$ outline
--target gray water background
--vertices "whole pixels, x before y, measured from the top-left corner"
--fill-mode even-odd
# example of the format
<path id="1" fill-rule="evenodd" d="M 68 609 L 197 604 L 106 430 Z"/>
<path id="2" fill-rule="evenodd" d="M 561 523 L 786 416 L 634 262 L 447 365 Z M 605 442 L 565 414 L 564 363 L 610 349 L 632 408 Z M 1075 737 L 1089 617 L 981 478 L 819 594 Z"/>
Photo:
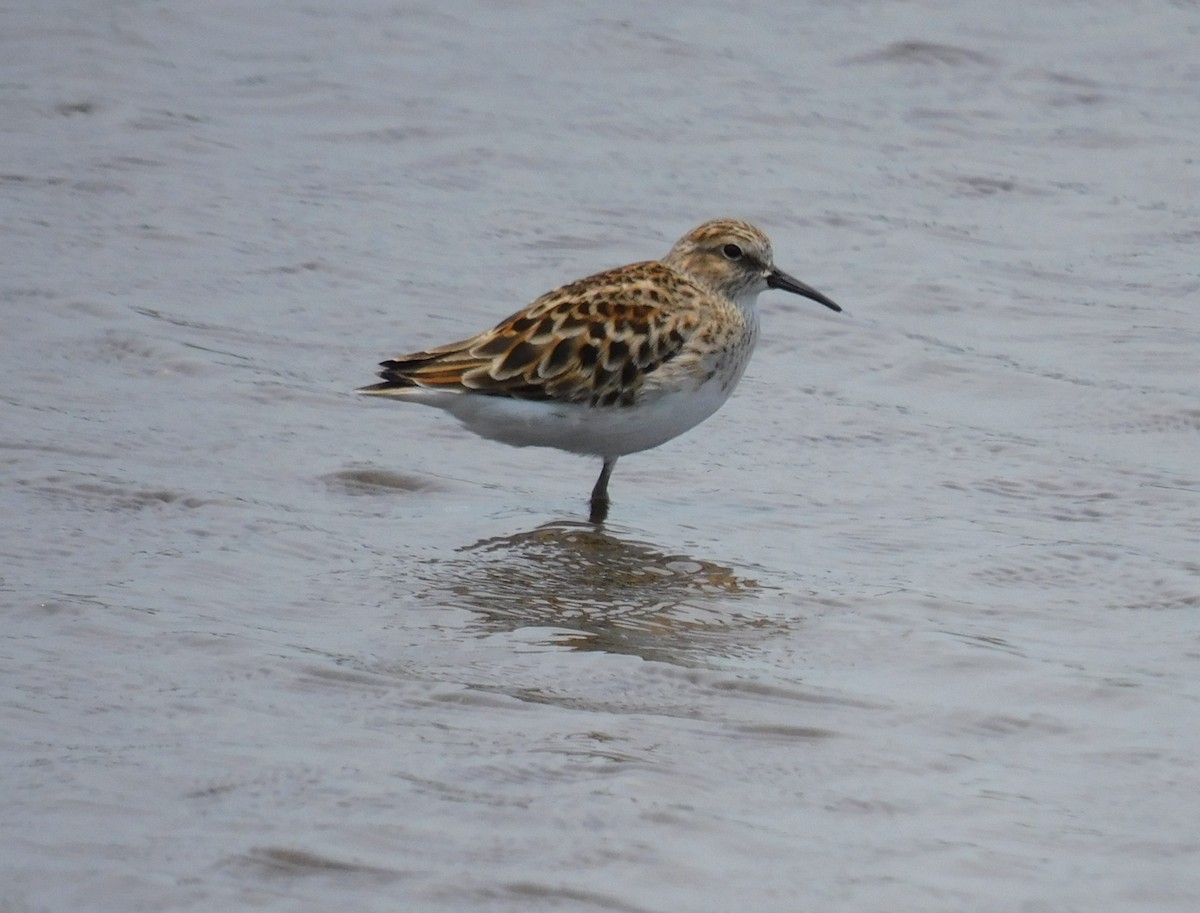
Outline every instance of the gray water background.
<path id="1" fill-rule="evenodd" d="M 1200 905 L 1200 92 L 1200 9 L 1192 2 L 513 4 L 53 2 L 9 6 L 0 33 L 0 360 L 0 705 L 0 909 L 50 910 L 1193 911 Z M 772 235 L 779 265 L 843 303 L 844 316 L 775 292 L 761 298 L 765 338 L 736 397 L 701 429 L 618 466 L 611 522 L 601 531 L 582 523 L 596 464 L 552 451 L 510 449 L 472 437 L 439 412 L 354 398 L 381 357 L 469 335 L 567 279 L 664 252 L 684 230 L 718 215 L 751 218 Z"/>

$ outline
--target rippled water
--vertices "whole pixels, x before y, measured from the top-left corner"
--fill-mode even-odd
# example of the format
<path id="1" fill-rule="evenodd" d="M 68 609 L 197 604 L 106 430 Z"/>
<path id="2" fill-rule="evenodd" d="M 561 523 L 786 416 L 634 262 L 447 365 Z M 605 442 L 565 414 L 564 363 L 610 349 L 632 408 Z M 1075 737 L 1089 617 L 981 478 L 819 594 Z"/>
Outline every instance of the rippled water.
<path id="1" fill-rule="evenodd" d="M 0 43 L 3 419 L 0 460 L 4 814 L 0 818 L 0 907 L 7 911 L 221 909 L 772 911 L 1197 909 L 1200 656 L 1200 258 L 1200 112 L 1195 4 L 966 4 L 413 5 L 357 2 L 338 5 L 53 2 L 9 10 Z M 752 218 L 773 236 L 778 264 L 847 306 L 844 316 L 780 295 L 763 295 L 764 340 L 736 397 L 701 430 L 619 464 L 606 528 L 584 523 L 593 462 L 477 441 L 436 411 L 355 399 L 380 357 L 472 333 L 566 279 L 662 253 L 694 223 L 722 215 Z"/>

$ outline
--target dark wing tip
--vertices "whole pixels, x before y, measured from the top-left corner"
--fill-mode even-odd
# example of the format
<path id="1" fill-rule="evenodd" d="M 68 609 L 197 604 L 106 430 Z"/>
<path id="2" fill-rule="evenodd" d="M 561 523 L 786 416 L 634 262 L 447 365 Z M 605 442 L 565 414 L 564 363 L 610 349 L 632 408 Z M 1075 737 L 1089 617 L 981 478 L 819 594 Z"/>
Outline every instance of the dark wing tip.
<path id="1" fill-rule="evenodd" d="M 410 382 L 384 381 L 382 382 L 373 384 L 358 388 L 356 388 L 354 392 L 362 394 L 385 394 L 396 390 L 409 388 L 417 386 Z"/>
<path id="2" fill-rule="evenodd" d="M 416 387 L 417 383 L 407 374 L 406 368 L 410 366 L 408 362 L 397 360 L 387 360 L 379 364 L 380 369 L 377 373 L 383 381 L 355 389 L 357 393 L 368 394 L 384 394 L 398 390 Z"/>

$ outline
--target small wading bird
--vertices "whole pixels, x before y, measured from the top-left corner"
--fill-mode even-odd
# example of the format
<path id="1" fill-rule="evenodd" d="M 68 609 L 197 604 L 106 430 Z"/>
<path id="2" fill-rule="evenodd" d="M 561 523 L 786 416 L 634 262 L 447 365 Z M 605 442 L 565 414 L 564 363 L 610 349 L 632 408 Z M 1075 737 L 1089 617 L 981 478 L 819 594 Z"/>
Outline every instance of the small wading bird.
<path id="1" fill-rule="evenodd" d="M 602 469 L 591 495 L 590 522 L 603 523 L 609 509 L 608 483 L 618 457 L 656 447 L 694 427 L 717 411 L 740 380 L 759 335 L 756 296 L 768 288 L 799 294 L 840 312 L 835 302 L 774 266 L 770 241 L 759 229 L 741 220 L 717 220 L 704 223 L 681 238 L 662 260 L 636 263 L 584 278 L 544 295 L 491 329 L 463 341 L 382 361 L 381 381 L 357 392 L 443 408 L 480 436 L 517 446 L 544 446 L 602 458 Z"/>

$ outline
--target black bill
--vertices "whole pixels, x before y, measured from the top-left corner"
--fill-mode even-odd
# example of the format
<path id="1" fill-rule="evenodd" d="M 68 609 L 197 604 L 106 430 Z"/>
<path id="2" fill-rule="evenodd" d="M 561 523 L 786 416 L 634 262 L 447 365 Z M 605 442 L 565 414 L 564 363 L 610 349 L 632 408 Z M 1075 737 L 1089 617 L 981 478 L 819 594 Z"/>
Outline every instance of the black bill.
<path id="1" fill-rule="evenodd" d="M 829 298 L 818 291 L 778 269 L 774 268 L 767 278 L 768 287 L 782 290 L 803 296 L 820 303 L 837 312 L 841 312 L 842 308 Z"/>

